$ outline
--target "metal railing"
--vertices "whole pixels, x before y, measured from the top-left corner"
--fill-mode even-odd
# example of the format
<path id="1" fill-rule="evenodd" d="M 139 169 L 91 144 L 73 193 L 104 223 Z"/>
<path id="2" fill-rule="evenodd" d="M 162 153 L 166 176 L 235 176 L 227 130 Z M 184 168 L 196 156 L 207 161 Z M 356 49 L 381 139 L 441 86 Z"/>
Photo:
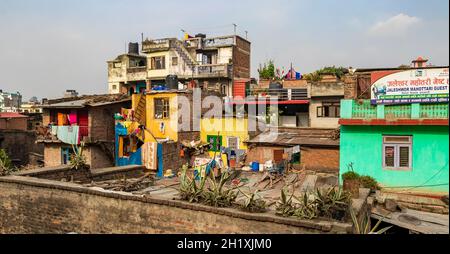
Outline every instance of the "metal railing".
<path id="1" fill-rule="evenodd" d="M 266 88 L 268 89 L 260 88 L 255 88 L 253 89 L 247 89 L 246 91 L 246 95 L 248 96 L 252 96 L 259 99 L 263 98 L 268 99 L 278 98 L 277 99 L 277 100 L 282 101 L 299 100 L 303 100 L 308 99 L 308 95 L 307 88 L 285 89 L 272 89 Z"/>

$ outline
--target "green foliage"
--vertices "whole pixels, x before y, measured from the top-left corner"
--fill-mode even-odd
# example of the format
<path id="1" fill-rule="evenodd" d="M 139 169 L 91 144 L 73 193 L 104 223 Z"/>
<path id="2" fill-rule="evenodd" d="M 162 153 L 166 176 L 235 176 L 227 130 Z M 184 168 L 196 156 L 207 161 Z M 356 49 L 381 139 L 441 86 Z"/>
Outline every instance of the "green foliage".
<path id="1" fill-rule="evenodd" d="M 332 218 L 338 220 L 342 220 L 346 217 L 349 206 L 351 200 L 351 196 L 348 192 L 344 191 L 340 188 L 337 189 L 333 187 L 331 187 L 324 191 L 317 190 L 316 195 L 315 204 L 317 205 L 318 215 L 322 217 Z"/>
<path id="2" fill-rule="evenodd" d="M 227 172 L 221 174 L 220 179 L 217 183 L 216 178 L 212 171 L 212 179 L 208 178 L 209 182 L 209 186 L 203 193 L 203 202 L 208 205 L 218 207 L 228 207 L 232 205 L 236 198 L 238 193 L 237 191 L 234 191 L 234 188 L 224 188 L 225 183 L 230 179 L 231 175 Z"/>
<path id="3" fill-rule="evenodd" d="M 0 149 L 0 176 L 2 176 L 9 175 L 13 170 L 12 164 L 10 159 L 5 150 L 4 149 Z"/>
<path id="4" fill-rule="evenodd" d="M 323 75 L 334 75 L 339 79 L 340 79 L 344 76 L 347 71 L 347 68 L 341 67 L 329 66 L 315 71 L 311 73 L 307 74 L 304 75 L 304 79 L 314 82 L 317 82 L 321 80 Z"/>
<path id="5" fill-rule="evenodd" d="M 318 215 L 318 210 L 317 203 L 314 201 L 309 200 L 309 197 L 307 193 L 304 193 L 303 198 L 301 199 L 295 197 L 300 203 L 293 215 L 302 219 L 312 219 L 317 217 Z"/>
<path id="6" fill-rule="evenodd" d="M 310 199 L 308 194 L 304 193 L 302 198 L 295 197 L 293 193 L 288 197 L 284 189 L 281 190 L 281 197 L 276 208 L 276 214 L 285 217 L 294 216 L 303 219 L 313 219 L 319 217 L 323 217 L 338 220 L 342 220 L 347 217 L 347 213 L 351 199 L 350 194 L 342 190 L 332 187 L 324 191 L 317 190 L 312 196 L 314 198 Z M 298 202 L 296 203 L 293 202 L 293 197 Z"/>
<path id="7" fill-rule="evenodd" d="M 194 178 L 191 178 L 187 176 L 187 167 L 183 165 L 182 172 L 180 178 L 180 186 L 179 191 L 180 197 L 181 199 L 192 203 L 193 202 L 199 203 L 202 199 L 203 194 L 206 181 L 206 177 L 202 177 L 199 184 L 198 185 Z"/>
<path id="8" fill-rule="evenodd" d="M 288 197 L 286 192 L 284 188 L 282 189 L 281 190 L 281 197 L 277 204 L 276 210 L 276 214 L 282 216 L 286 217 L 294 215 L 295 212 L 297 207 L 294 204 L 292 200 L 294 196 L 294 193 L 293 193 Z"/>
<path id="9" fill-rule="evenodd" d="M 75 147 L 73 144 L 72 147 L 74 154 L 71 156 L 70 161 L 70 165 L 71 169 L 77 169 L 85 168 L 88 166 L 87 163 L 86 158 L 83 154 L 84 145 L 86 145 L 82 141 L 79 147 Z"/>
<path id="10" fill-rule="evenodd" d="M 266 211 L 266 207 L 267 207 L 266 203 L 258 194 L 257 196 L 257 191 L 251 194 L 247 194 L 241 191 L 242 194 L 247 198 L 241 206 L 241 209 L 248 212 L 262 212 Z"/>
<path id="11" fill-rule="evenodd" d="M 376 190 L 380 190 L 381 188 L 378 183 L 373 177 L 369 176 L 361 176 L 359 180 L 364 188 L 368 188 L 372 190 L 372 191 Z"/>
<path id="12" fill-rule="evenodd" d="M 372 228 L 371 229 L 370 217 L 365 215 L 361 222 L 359 222 L 353 209 L 350 209 L 350 213 L 354 227 L 355 231 L 355 234 L 382 234 L 389 230 L 392 226 L 386 227 L 378 231 L 376 231 L 379 226 L 383 220 L 383 218 L 378 221 L 376 225 Z"/>
<path id="13" fill-rule="evenodd" d="M 371 189 L 373 191 L 378 190 L 382 189 L 381 188 L 378 183 L 373 177 L 365 175 L 360 175 L 354 171 L 353 167 L 353 163 L 350 163 L 348 166 L 349 171 L 348 171 L 342 175 L 343 180 L 358 180 L 362 186 L 362 187 Z"/>
<path id="14" fill-rule="evenodd" d="M 263 67 L 259 69 L 258 70 L 260 78 L 265 79 L 270 79 L 275 78 L 275 68 L 273 60 L 269 60 L 267 64 L 266 62 Z"/>

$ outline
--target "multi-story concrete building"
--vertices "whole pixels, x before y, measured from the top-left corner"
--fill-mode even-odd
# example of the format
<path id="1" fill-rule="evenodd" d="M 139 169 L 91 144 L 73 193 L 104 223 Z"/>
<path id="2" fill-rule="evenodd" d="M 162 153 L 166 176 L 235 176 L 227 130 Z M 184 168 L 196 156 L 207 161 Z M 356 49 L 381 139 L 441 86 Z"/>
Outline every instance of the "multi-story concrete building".
<path id="1" fill-rule="evenodd" d="M 22 96 L 19 92 L 13 93 L 4 92 L 0 89 L 0 112 L 19 112 L 19 109 L 22 103 Z"/>
<path id="2" fill-rule="evenodd" d="M 179 86 L 185 88 L 196 86 L 211 90 L 219 91 L 223 94 L 229 96 L 233 95 L 233 82 L 239 80 L 250 81 L 250 66 L 251 42 L 236 35 L 207 38 L 204 34 L 199 34 L 193 38 L 181 40 L 174 38 L 169 38 L 153 40 L 146 39 L 141 44 L 141 55 L 138 43 L 130 43 L 128 53 L 120 55 L 115 59 L 108 62 L 108 82 L 110 94 L 125 93 L 131 94 L 140 92 L 144 89 L 149 90 L 153 87 L 166 84 L 166 76 L 171 75 L 177 75 Z"/>

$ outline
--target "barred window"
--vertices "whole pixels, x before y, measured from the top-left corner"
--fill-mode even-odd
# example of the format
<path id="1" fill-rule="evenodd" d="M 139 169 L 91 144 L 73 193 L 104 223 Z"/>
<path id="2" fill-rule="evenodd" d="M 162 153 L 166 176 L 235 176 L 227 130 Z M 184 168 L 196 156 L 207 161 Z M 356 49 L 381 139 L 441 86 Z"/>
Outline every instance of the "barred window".
<path id="1" fill-rule="evenodd" d="M 339 118 L 340 116 L 340 102 L 324 102 L 323 101 L 322 106 L 317 107 L 317 117 L 322 117 Z"/>

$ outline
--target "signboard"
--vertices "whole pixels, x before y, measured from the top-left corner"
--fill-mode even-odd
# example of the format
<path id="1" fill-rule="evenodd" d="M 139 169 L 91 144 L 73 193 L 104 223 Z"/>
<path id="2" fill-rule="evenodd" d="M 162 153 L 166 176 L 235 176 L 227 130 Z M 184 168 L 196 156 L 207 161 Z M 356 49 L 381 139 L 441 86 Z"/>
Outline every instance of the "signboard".
<path id="1" fill-rule="evenodd" d="M 391 72 L 376 72 L 372 73 L 371 100 L 372 104 L 396 104 L 419 103 L 440 103 L 449 101 L 449 68 L 429 68 L 427 69 L 415 69 L 403 71 Z"/>

